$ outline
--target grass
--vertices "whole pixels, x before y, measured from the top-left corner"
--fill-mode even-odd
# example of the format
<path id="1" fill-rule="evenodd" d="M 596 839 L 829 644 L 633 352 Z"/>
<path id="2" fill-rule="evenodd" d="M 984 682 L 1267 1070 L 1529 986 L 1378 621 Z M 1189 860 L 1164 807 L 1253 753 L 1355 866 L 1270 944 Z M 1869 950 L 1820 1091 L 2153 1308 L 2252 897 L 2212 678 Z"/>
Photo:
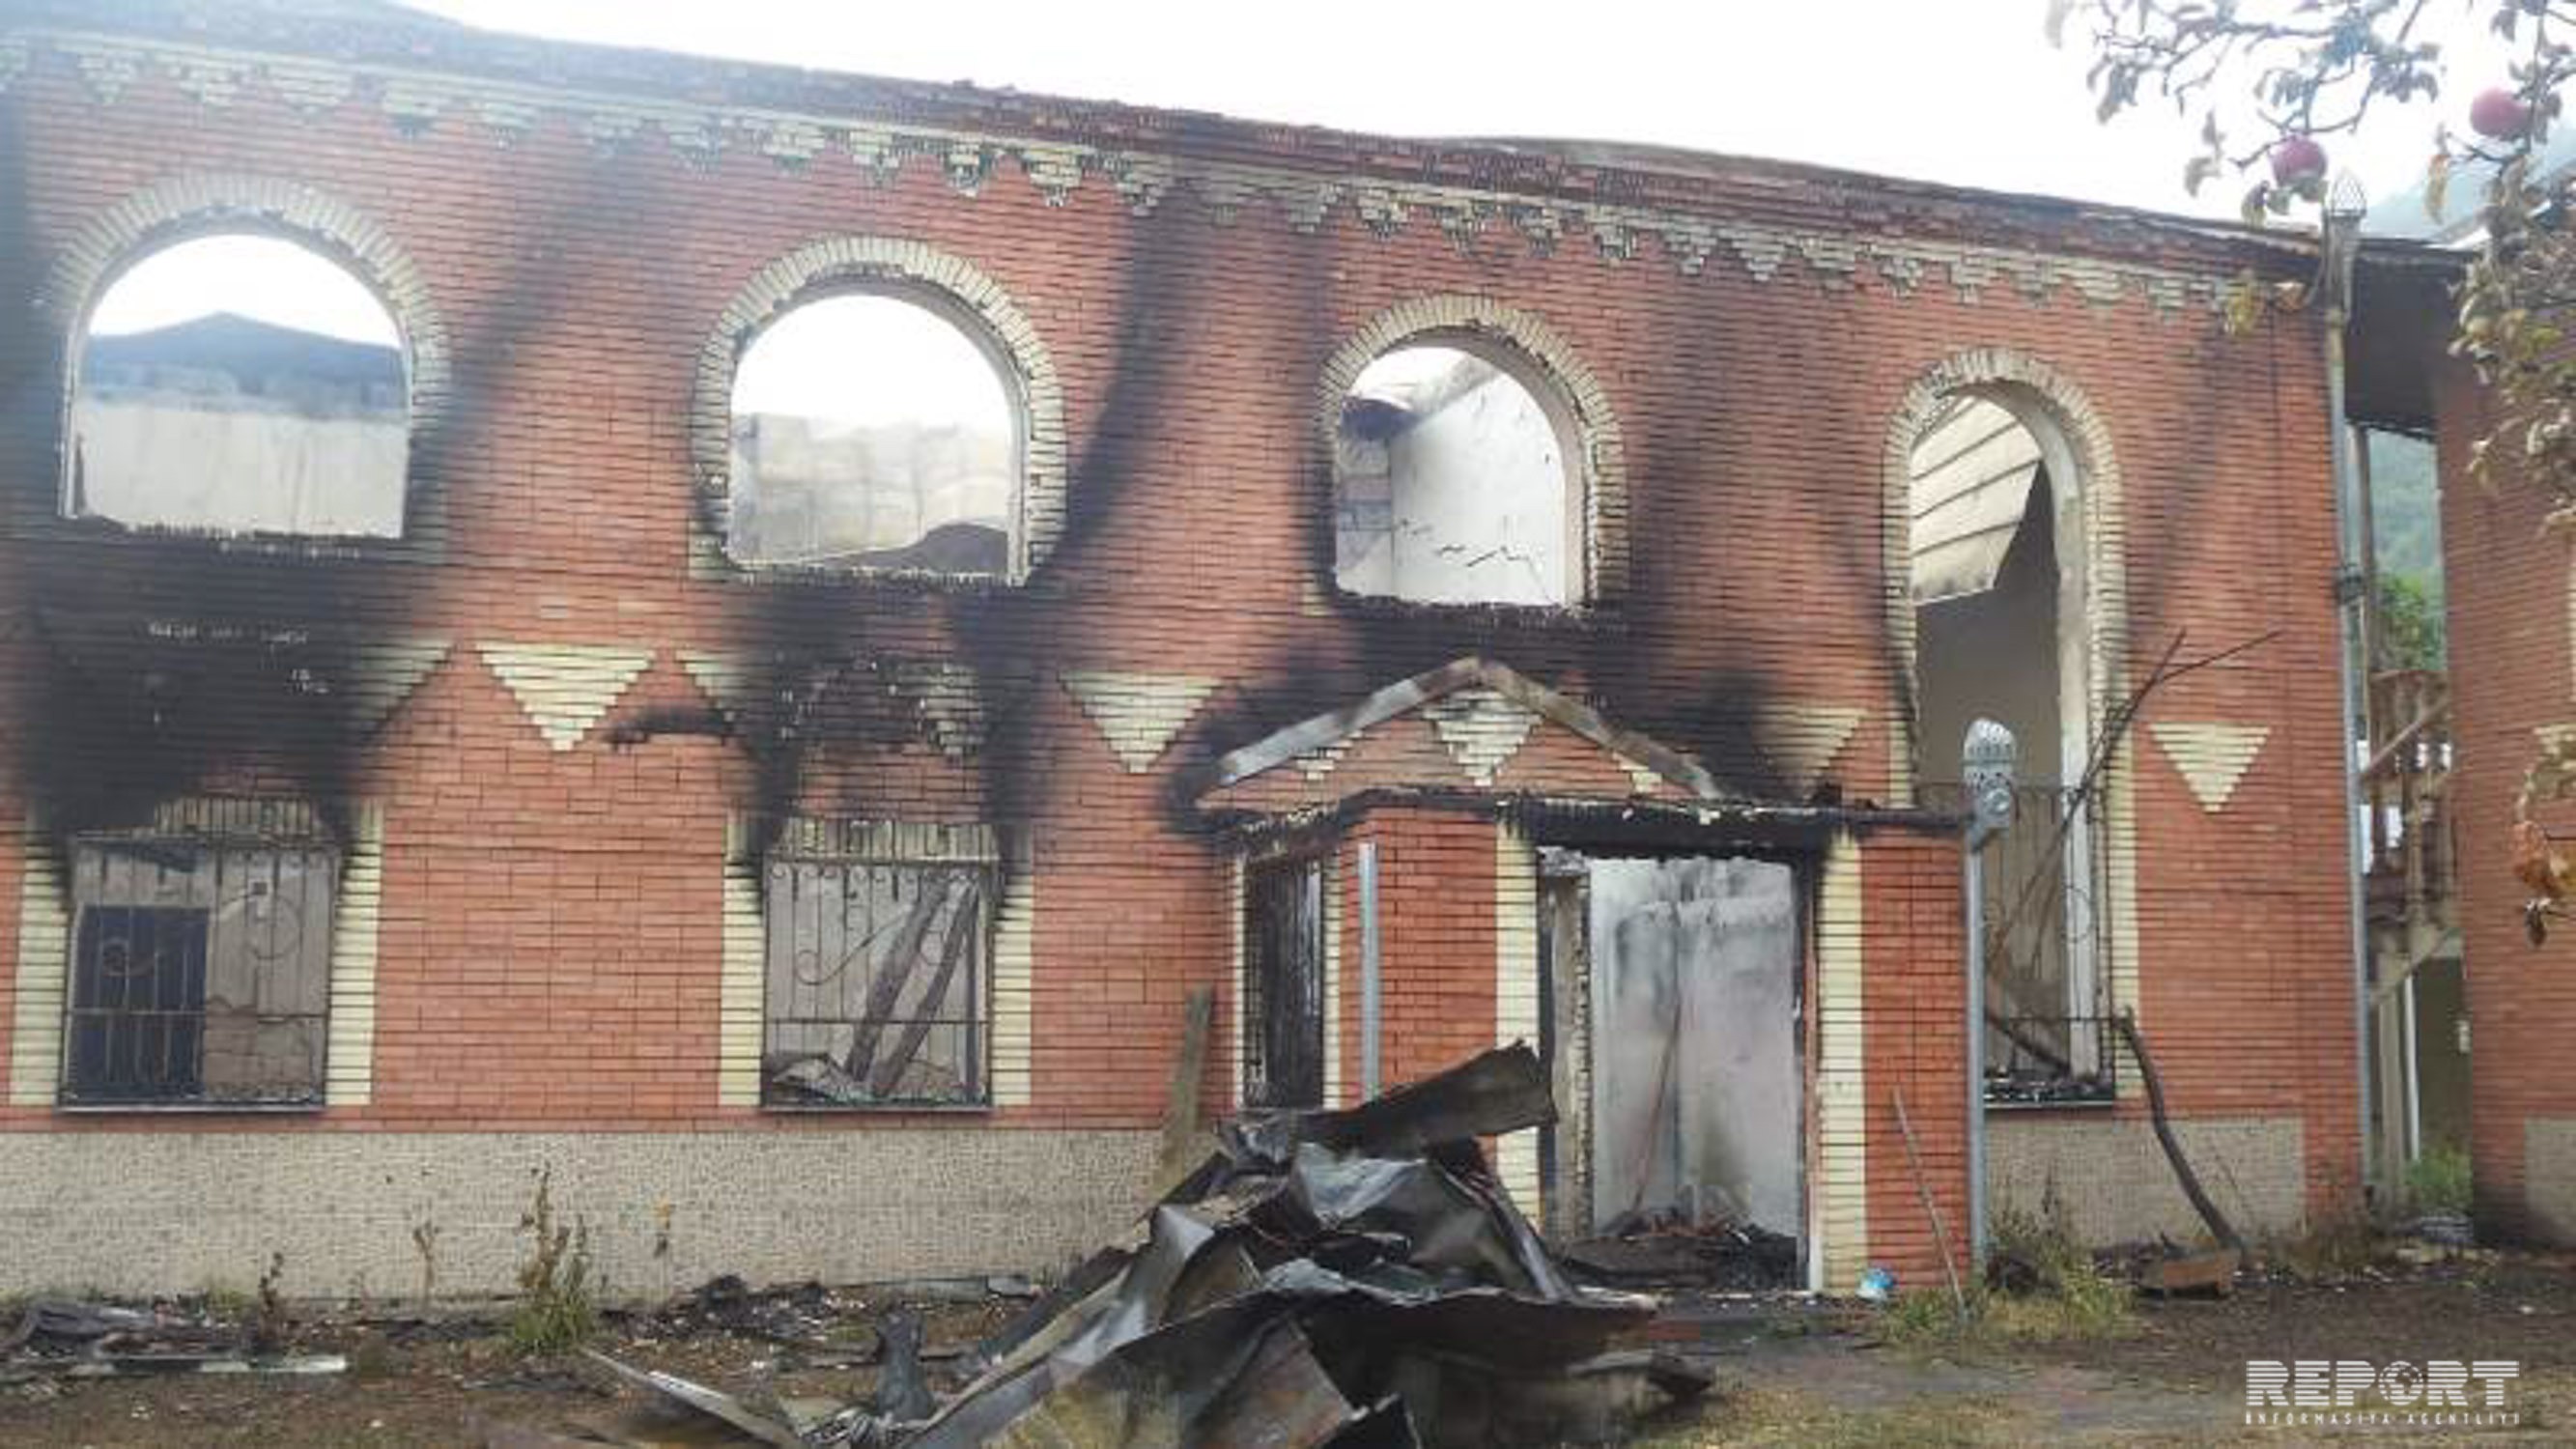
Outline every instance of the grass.
<path id="1" fill-rule="evenodd" d="M 2090 1253 L 2059 1228 L 2033 1217 L 2003 1212 L 1996 1218 L 1993 1259 L 2021 1265 L 2032 1282 L 2026 1291 L 2014 1292 L 1979 1284 L 1965 1290 L 1965 1313 L 1945 1289 L 1923 1289 L 1903 1294 L 1887 1309 L 1880 1326 L 1887 1341 L 1904 1346 L 1929 1346 L 1967 1341 L 2056 1342 L 2122 1338 L 2139 1331 L 2132 1288 L 2125 1280 L 2103 1271 Z"/>

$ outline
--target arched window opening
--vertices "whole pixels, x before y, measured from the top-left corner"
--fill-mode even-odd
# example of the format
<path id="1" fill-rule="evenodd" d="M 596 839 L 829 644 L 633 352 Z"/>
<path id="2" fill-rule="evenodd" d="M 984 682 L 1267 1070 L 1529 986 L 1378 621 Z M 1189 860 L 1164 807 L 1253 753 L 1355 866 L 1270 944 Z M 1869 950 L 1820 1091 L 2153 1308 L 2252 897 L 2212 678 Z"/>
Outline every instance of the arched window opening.
<path id="1" fill-rule="evenodd" d="M 1916 643 L 1916 692 L 1925 793 L 1936 803 L 1959 803 L 1960 745 L 1975 718 L 1993 718 L 2013 730 L 2018 747 L 2016 820 L 1985 855 L 1988 1094 L 1998 1100 L 2034 1102 L 2108 1100 L 2113 1094 L 2102 1037 L 2108 1008 L 2097 940 L 2103 912 L 2098 803 L 2080 793 L 2091 737 L 2082 483 L 2071 454 L 2041 411 L 1996 392 L 1961 391 L 1944 398 L 1913 442 L 1908 473 L 1908 564 Z"/>
<path id="2" fill-rule="evenodd" d="M 391 311 L 369 286 L 340 263 L 299 242 L 260 232 L 197 236 L 153 251 L 123 270 L 92 307 L 80 341 L 63 512 L 135 527 L 212 533 L 394 538 L 403 533 L 410 429 L 408 374 L 403 338 Z"/>
<path id="3" fill-rule="evenodd" d="M 1016 387 L 993 349 L 934 306 L 884 292 L 834 294 L 795 305 L 755 334 L 738 361 L 733 380 L 728 551 L 739 563 L 908 570 L 946 574 L 1006 576 L 1011 570 L 1023 444 Z"/>
<path id="4" fill-rule="evenodd" d="M 1580 490 L 1571 475 L 1570 422 L 1565 408 L 1509 358 L 1436 339 L 1392 348 L 1362 370 L 1342 406 L 1335 442 L 1337 583 L 1347 592 L 1435 603 L 1571 604 L 1581 590 Z"/>

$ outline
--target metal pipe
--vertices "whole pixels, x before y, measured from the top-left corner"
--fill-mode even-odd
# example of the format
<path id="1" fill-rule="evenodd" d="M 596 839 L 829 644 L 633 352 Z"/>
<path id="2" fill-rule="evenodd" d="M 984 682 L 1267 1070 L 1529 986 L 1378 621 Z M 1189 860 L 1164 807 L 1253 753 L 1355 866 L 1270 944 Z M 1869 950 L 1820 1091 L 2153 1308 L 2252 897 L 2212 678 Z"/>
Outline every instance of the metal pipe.
<path id="1" fill-rule="evenodd" d="M 2358 1130 L 2365 1187 L 2383 1184 L 2387 1168 L 2371 1148 L 2377 1076 L 2370 1046 L 2372 976 L 2365 910 L 2365 876 L 2368 864 L 2367 820 L 2354 727 L 2364 717 L 2362 661 L 2358 659 L 2364 628 L 2361 560 L 2370 542 L 2360 536 L 2359 472 L 2346 395 L 2346 337 L 2360 216 L 2347 204 L 2328 207 L 2323 242 L 2326 300 L 2323 341 L 2338 547 L 2335 586 L 2339 632 L 2340 716 L 2336 741 L 2342 765 L 2347 822 L 2347 929 L 2350 941 L 2357 1080 Z"/>
<path id="2" fill-rule="evenodd" d="M 1361 841 L 1358 846 L 1358 861 L 1361 925 L 1361 1082 L 1363 1099 L 1376 1097 L 1381 1089 L 1381 954 L 1379 920 L 1379 878 L 1377 849 L 1375 841 Z"/>
<path id="3" fill-rule="evenodd" d="M 1964 966 L 1968 1231 L 1971 1274 L 1982 1273 L 1989 1243 L 1986 1172 L 1985 1053 L 1985 994 L 1984 847 L 2011 824 L 2017 803 L 2015 789 L 2016 742 L 2009 728 L 1982 716 L 1971 723 L 1963 744 L 1961 777 L 1967 789 L 1970 817 L 1964 840 L 1963 880 L 1966 937 Z"/>

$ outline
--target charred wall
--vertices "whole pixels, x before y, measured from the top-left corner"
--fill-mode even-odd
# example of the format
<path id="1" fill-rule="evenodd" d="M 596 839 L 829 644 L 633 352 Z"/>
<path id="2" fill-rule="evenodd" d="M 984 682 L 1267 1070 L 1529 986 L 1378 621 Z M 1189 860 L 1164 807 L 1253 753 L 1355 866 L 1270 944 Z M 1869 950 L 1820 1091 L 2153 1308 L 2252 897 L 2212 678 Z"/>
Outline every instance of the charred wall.
<path id="1" fill-rule="evenodd" d="M 0 292 L 23 299 L 90 219 L 150 184 L 209 171 L 291 176 L 365 211 L 415 260 L 447 324 L 453 381 L 439 435 L 414 466 L 445 501 L 438 558 L 332 557 L 174 539 L 3 537 L 7 810 L 63 828 L 121 820 L 166 795 L 233 789 L 381 802 L 387 827 L 374 1101 L 324 1118 L 418 1127 L 817 1126 L 717 1104 L 726 823 L 812 815 L 992 823 L 1013 834 L 1037 882 L 1028 1101 L 996 1114 L 1008 1126 L 1141 1128 L 1158 1115 L 1189 989 L 1223 977 L 1231 941 L 1223 854 L 1179 783 L 1223 751 L 1469 653 L 1499 660 L 1705 762 L 1731 790 L 1765 800 L 1891 799 L 1909 686 L 1887 630 L 1883 468 L 1893 414 L 1918 376 L 1966 347 L 2013 348 L 2079 379 L 2101 406 L 2130 484 L 2137 644 L 2283 631 L 2269 653 L 2158 700 L 2164 718 L 2266 723 L 2275 739 L 2224 814 L 2203 807 L 2170 761 L 2140 745 L 2144 1012 L 2187 1110 L 2250 1111 L 2249 1033 L 2293 1054 L 2312 1163 L 2340 1160 L 2349 1011 L 2336 1012 L 2335 891 L 2306 855 L 2336 834 L 2330 562 L 2313 324 L 2295 313 L 2222 337 L 2214 290 L 2261 252 L 2142 221 L 1807 173 L 1682 179 L 1325 142 L 1017 101 L 974 116 L 860 85 L 781 106 L 770 79 L 709 71 L 655 92 L 622 61 L 551 52 L 548 88 L 517 75 L 523 42 L 411 61 L 262 53 L 278 39 L 218 24 L 193 36 L 10 34 L 0 67 Z M 838 235 L 911 238 L 969 260 L 1012 297 L 1053 355 L 1066 401 L 1067 511 L 1061 541 L 1024 584 L 714 577 L 693 566 L 693 362 L 743 285 L 776 257 Z M 1330 464 L 1315 380 L 1333 349 L 1395 303 L 1436 293 L 1489 297 L 1542 318 L 1587 365 L 1620 432 L 1633 540 L 1624 596 L 1587 610 L 1413 606 L 1334 591 Z M 0 342 L 9 496 L 49 501 L 60 374 L 17 325 Z M 495 665 L 532 648 L 641 659 L 567 743 Z M 326 685 L 341 657 L 426 637 L 452 646 L 380 723 Z M 1851 714 L 1811 764 L 1783 759 L 1780 719 Z M 1188 702 L 1139 766 L 1112 739 Z M 14 939 L 16 860 L 0 845 L 0 939 Z M 45 1112 L 0 1109 L 10 1127 L 59 1126 Z"/>

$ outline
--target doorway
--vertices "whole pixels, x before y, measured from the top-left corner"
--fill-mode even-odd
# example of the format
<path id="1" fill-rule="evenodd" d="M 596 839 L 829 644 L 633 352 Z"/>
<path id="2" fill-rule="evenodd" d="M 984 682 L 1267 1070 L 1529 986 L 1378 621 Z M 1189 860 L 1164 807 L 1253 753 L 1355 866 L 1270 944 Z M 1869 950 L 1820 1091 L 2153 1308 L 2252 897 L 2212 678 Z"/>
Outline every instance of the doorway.
<path id="1" fill-rule="evenodd" d="M 1797 1277 L 1805 1228 L 1802 946 L 1797 876 L 1786 863 L 1745 857 L 1580 855 L 1551 851 L 1542 892 L 1542 959 L 1549 968 L 1551 1063 L 1561 1088 L 1577 1098 L 1547 1151 L 1552 1226 L 1618 1237 L 1676 1233 L 1735 1250 L 1729 1278 L 1749 1286 L 1790 1286 Z"/>

